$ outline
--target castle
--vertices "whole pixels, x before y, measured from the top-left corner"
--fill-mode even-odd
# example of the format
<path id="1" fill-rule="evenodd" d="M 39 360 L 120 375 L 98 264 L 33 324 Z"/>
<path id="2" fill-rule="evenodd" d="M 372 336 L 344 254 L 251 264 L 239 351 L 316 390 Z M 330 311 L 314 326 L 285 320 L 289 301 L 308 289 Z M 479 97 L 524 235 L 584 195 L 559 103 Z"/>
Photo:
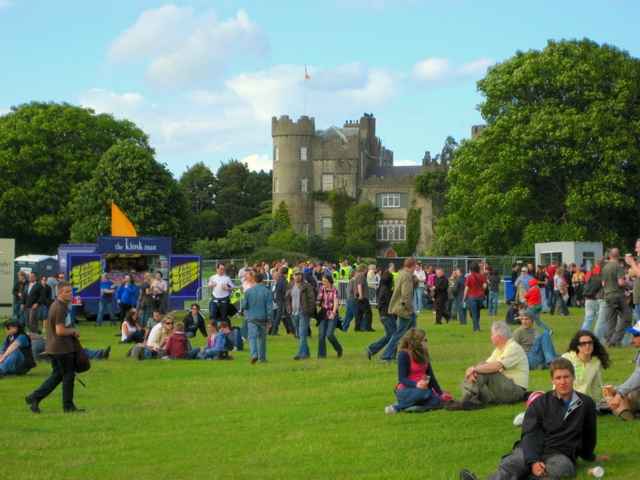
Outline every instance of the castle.
<path id="1" fill-rule="evenodd" d="M 347 121 L 342 128 L 332 126 L 324 130 L 315 130 L 315 119 L 303 115 L 296 123 L 286 116 L 272 118 L 273 156 L 273 211 L 283 200 L 287 206 L 296 233 L 308 234 L 317 233 L 326 238 L 330 235 L 332 211 L 327 203 L 314 200 L 314 191 L 342 190 L 360 203 L 369 202 L 377 206 L 384 217 L 377 224 L 377 239 L 389 245 L 377 254 L 394 256 L 393 243 L 406 241 L 406 214 L 415 200 L 415 209 L 422 209 L 420 239 L 416 248 L 420 253 L 429 247 L 433 226 L 432 203 L 414 191 L 413 177 L 427 170 L 446 170 L 447 166 L 436 163 L 427 151 L 420 166 L 393 166 L 393 152 L 383 146 L 375 131 L 375 117 L 366 113 L 357 121 Z"/>

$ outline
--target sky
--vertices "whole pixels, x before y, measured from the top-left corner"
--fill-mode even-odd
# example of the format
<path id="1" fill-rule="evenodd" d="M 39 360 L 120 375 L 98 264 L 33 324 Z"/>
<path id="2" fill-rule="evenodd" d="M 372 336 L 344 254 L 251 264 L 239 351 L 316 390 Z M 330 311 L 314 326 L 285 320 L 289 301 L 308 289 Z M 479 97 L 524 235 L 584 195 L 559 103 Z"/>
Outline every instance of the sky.
<path id="1" fill-rule="evenodd" d="M 476 107 L 484 100 L 475 87 L 491 65 L 509 60 L 518 50 L 543 49 L 548 40 L 588 38 L 600 44 L 607 43 L 640 57 L 640 37 L 636 21 L 640 18 L 640 0 L 535 0 L 241 0 L 0 0 L 0 115 L 8 113 L 11 107 L 34 101 L 65 102 L 113 114 L 115 118 L 131 120 L 148 134 L 157 160 L 165 164 L 177 179 L 191 166 L 201 161 L 215 172 L 221 163 L 233 158 L 247 163 L 252 170 L 270 170 L 272 161 L 271 118 L 287 115 L 295 121 L 304 114 L 314 118 L 317 131 L 372 113 L 376 118 L 376 132 L 385 147 L 393 151 L 396 165 L 420 164 L 426 150 L 437 155 L 449 135 L 458 140 L 470 138 L 471 126 L 484 123 Z"/>

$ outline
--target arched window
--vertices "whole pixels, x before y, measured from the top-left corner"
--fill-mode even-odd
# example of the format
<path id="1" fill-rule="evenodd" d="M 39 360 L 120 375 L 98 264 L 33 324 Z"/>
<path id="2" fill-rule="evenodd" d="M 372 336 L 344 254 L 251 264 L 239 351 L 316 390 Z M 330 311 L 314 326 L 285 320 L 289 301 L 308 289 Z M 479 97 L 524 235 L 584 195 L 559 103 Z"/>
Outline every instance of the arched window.
<path id="1" fill-rule="evenodd" d="M 274 148 L 274 162 L 278 162 L 279 160 L 279 148 L 280 147 L 276 146 Z"/>
<path id="2" fill-rule="evenodd" d="M 307 193 L 308 191 L 308 181 L 307 177 L 302 176 L 300 181 L 301 191 L 303 193 Z"/>
<path id="3" fill-rule="evenodd" d="M 307 161 L 307 147 L 303 147 L 305 146 L 301 147 L 301 158 L 300 156 L 301 161 Z"/>
<path id="4" fill-rule="evenodd" d="M 273 192 L 275 193 L 279 193 L 279 179 L 277 177 L 274 179 L 274 183 Z"/>
<path id="5" fill-rule="evenodd" d="M 301 222 L 301 231 L 300 229 L 301 234 L 306 235 L 310 234 L 309 233 L 309 226 L 307 222 L 303 222 L 302 224 Z"/>

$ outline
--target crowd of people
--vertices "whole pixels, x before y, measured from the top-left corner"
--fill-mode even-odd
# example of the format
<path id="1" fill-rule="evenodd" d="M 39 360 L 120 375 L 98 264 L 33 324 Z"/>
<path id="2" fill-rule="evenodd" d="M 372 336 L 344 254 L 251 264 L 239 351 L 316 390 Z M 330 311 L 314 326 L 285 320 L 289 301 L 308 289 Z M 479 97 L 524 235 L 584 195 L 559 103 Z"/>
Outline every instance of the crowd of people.
<path id="1" fill-rule="evenodd" d="M 296 362 L 310 358 L 311 321 L 317 321 L 317 358 L 327 358 L 327 340 L 339 359 L 344 351 L 335 331 L 347 331 L 352 320 L 356 331 L 373 331 L 370 289 L 375 289 L 376 306 L 385 335 L 364 348 L 369 361 L 380 353 L 380 364 L 397 364 L 396 402 L 384 408 L 387 414 L 443 408 L 448 411 L 474 411 L 493 405 L 523 403 L 529 396 L 529 371 L 549 369 L 555 390 L 531 399 L 519 420 L 522 427 L 521 439 L 490 478 L 573 476 L 578 455 L 586 460 L 607 459 L 595 456 L 596 414 L 613 413 L 626 422 L 640 417 L 640 354 L 633 358 L 637 368 L 623 385 L 604 388 L 603 371 L 612 366 L 607 349 L 620 347 L 627 341 L 640 349 L 640 283 L 633 280 L 640 275 L 640 266 L 631 255 L 621 260 L 618 249 L 611 249 L 605 259 L 598 259 L 586 274 L 576 266 L 537 266 L 532 276 L 532 266 L 514 268 L 514 293 L 505 321 L 492 322 L 490 329 L 494 350 L 488 358 L 465 369 L 458 401 L 438 383 L 427 345 L 427 333 L 417 325 L 417 316 L 424 308 L 433 308 L 436 325 L 455 319 L 464 326 L 469 311 L 474 332 L 481 331 L 480 311 L 488 306 L 488 316 L 497 316 L 499 272 L 486 264 L 472 262 L 466 273 L 456 268 L 448 278 L 442 268 L 423 267 L 408 257 L 397 272 L 393 263 L 384 271 L 372 265 L 326 265 L 310 262 L 291 267 L 283 261 L 271 268 L 266 264 L 237 266 L 220 264 L 207 283 L 212 292 L 207 320 L 195 302 L 179 322 L 179 312 L 166 312 L 166 281 L 146 275 L 140 288 L 127 275 L 117 289 L 105 274 L 102 279 L 99 325 L 106 310 L 115 325 L 110 296 L 115 294 L 120 310 L 121 328 L 120 343 L 133 345 L 126 355 L 137 360 L 230 360 L 249 343 L 250 364 L 267 362 L 267 336 L 280 336 L 280 325 L 297 340 Z M 40 413 L 39 404 L 62 382 L 64 412 L 82 412 L 73 402 L 73 351 L 71 339 L 81 334 L 68 318 L 72 287 L 59 276 L 53 290 L 46 280 L 21 275 L 14 293 L 19 301 L 15 317 L 4 323 L 8 334 L 0 350 L 0 376 L 23 375 L 35 366 L 35 360 L 49 360 L 52 365 L 52 376 L 24 399 L 32 411 Z M 585 310 L 584 324 L 572 337 L 564 354 L 557 355 L 552 339 L 553 330 L 541 320 L 541 313 L 555 314 L 556 303 L 564 313 L 569 305 Z M 335 280 L 347 280 L 346 316 L 340 318 L 340 292 Z M 108 359 L 109 348 L 85 351 L 90 358 Z M 46 339 L 41 336 L 37 319 L 45 306 Z M 469 470 L 462 470 L 459 478 L 466 480 L 476 478 Z M 199 333 L 204 338 L 204 346 L 191 345 Z M 549 417 L 558 420 L 551 428 Z M 640 239 L 635 248 L 640 256 Z M 236 287 L 235 274 L 242 280 Z M 565 272 L 574 272 L 569 280 Z"/>

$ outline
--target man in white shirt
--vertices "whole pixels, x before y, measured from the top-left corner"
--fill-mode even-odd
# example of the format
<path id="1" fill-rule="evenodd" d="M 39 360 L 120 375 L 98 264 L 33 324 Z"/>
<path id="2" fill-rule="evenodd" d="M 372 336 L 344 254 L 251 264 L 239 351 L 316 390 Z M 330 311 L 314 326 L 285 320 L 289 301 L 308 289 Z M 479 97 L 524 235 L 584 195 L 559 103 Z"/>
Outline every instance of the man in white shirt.
<path id="1" fill-rule="evenodd" d="M 212 289 L 212 296 L 209 307 L 209 313 L 210 319 L 217 319 L 218 315 L 219 315 L 221 323 L 223 321 L 230 324 L 227 315 L 230 293 L 236 288 L 230 277 L 225 274 L 225 265 L 221 263 L 217 265 L 217 273 L 209 278 L 208 286 Z"/>

